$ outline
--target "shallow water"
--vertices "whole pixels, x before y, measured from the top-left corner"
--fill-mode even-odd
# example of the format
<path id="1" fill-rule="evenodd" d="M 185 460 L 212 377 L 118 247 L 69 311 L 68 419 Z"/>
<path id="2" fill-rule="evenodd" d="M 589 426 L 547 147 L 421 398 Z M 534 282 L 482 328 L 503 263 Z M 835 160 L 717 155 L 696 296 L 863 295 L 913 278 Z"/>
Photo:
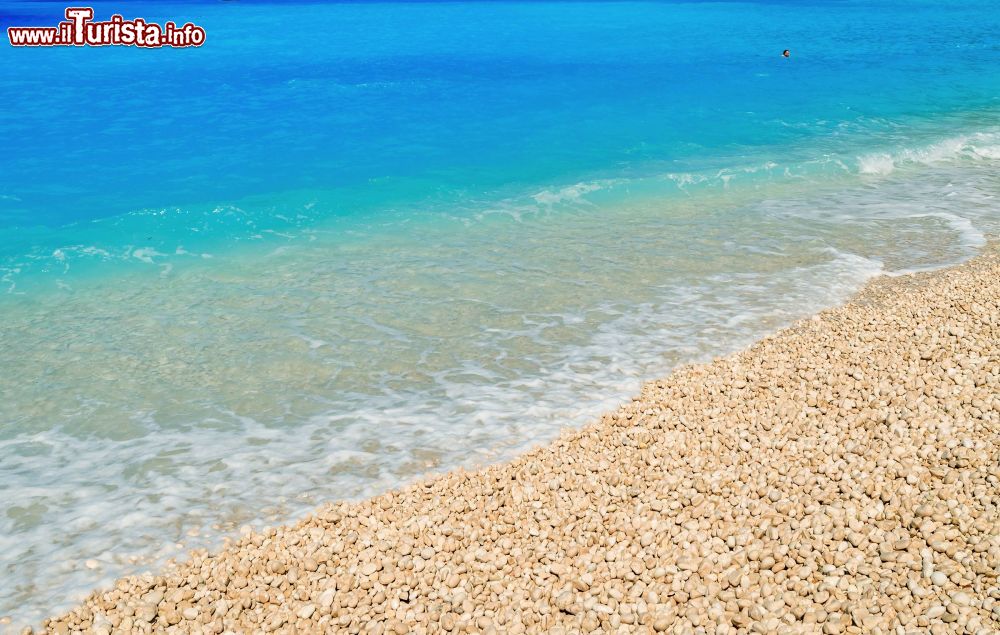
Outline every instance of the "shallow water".
<path id="1" fill-rule="evenodd" d="M 610 409 L 672 365 L 724 354 L 815 310 L 842 301 L 873 275 L 936 267 L 969 257 L 1000 224 L 999 19 L 988 2 L 942 7 L 919 3 L 459 3 L 128 4 L 129 16 L 196 21 L 208 30 L 207 46 L 194 50 L 2 50 L 0 117 L 10 150 L 0 155 L 0 501 L 0 615 L 34 621 L 122 574 L 139 571 L 249 523 L 282 523 L 323 500 L 368 496 L 430 471 L 500 460 Z M 59 6 L 5 2 L 3 24 L 52 24 Z M 321 23 L 328 36 L 306 48 L 297 42 Z"/>

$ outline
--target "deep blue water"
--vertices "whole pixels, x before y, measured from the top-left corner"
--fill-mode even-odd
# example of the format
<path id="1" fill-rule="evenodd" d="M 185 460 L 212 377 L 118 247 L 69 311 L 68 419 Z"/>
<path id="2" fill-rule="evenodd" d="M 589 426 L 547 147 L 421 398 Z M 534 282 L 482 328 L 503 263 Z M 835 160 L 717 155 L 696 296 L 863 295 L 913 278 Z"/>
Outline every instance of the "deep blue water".
<path id="1" fill-rule="evenodd" d="M 208 31 L 203 48 L 0 48 L 0 522 L 0 614 L 34 620 L 94 586 L 172 555 L 173 544 L 207 544 L 244 522 L 283 521 L 323 499 L 368 495 L 432 470 L 502 458 L 590 418 L 677 363 L 723 353 L 847 295 L 875 273 L 939 266 L 967 257 L 1000 227 L 1000 6 L 996 1 L 834 0 L 806 2 L 95 2 L 98 20 L 116 12 L 153 21 L 195 22 Z M 0 25 L 55 25 L 66 5 L 53 2 L 0 2 Z"/>
<path id="2" fill-rule="evenodd" d="M 753 156 L 782 162 L 894 140 L 900 126 L 919 125 L 932 116 L 961 114 L 996 107 L 999 12 L 995 2 L 835 2 L 466 3 L 97 3 L 98 18 L 117 11 L 159 22 L 192 20 L 208 29 L 209 44 L 199 49 L 5 49 L 0 78 L 1 124 L 7 149 L 0 158 L 0 219 L 5 257 L 25 247 L 9 230 L 40 225 L 50 228 L 147 209 L 210 206 L 296 190 L 336 190 L 317 218 L 428 197 L 501 196 L 581 178 L 729 167 Z M 64 5 L 47 3 L 4 3 L 2 24 L 55 24 Z M 794 53 L 788 61 L 779 56 L 785 47 Z"/>

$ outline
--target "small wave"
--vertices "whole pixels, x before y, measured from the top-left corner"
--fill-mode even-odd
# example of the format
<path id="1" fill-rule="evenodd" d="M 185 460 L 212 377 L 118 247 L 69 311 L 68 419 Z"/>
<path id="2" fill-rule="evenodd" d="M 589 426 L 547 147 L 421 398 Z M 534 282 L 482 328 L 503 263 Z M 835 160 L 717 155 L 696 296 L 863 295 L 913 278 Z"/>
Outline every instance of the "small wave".
<path id="1" fill-rule="evenodd" d="M 967 218 L 955 214 L 942 212 L 935 212 L 919 215 L 915 215 L 914 218 L 939 218 L 945 221 L 960 237 L 960 241 L 964 246 L 972 248 L 978 248 L 983 246 L 987 243 L 986 235 L 979 229 Z"/>
<path id="2" fill-rule="evenodd" d="M 980 132 L 967 135 L 960 135 L 918 148 L 905 148 L 890 152 L 884 152 L 861 155 L 856 159 L 859 173 L 869 175 L 884 176 L 903 166 L 910 165 L 928 165 L 961 160 L 979 161 L 1000 159 L 1000 132 Z"/>
<path id="3" fill-rule="evenodd" d="M 578 202 L 587 194 L 601 190 L 612 184 L 612 182 L 606 181 L 596 181 L 594 182 L 582 182 L 574 185 L 563 187 L 555 191 L 545 190 L 531 196 L 531 197 L 537 204 L 549 206 L 570 202 Z"/>
<path id="4" fill-rule="evenodd" d="M 132 257 L 148 264 L 155 264 L 153 258 L 158 257 L 164 257 L 168 254 L 161 253 L 154 249 L 150 248 L 140 248 L 132 251 L 131 254 Z"/>
<path id="5" fill-rule="evenodd" d="M 891 173 L 895 168 L 895 161 L 891 154 L 872 154 L 859 157 L 858 162 L 858 169 L 861 174 L 866 174 L 883 176 Z"/>

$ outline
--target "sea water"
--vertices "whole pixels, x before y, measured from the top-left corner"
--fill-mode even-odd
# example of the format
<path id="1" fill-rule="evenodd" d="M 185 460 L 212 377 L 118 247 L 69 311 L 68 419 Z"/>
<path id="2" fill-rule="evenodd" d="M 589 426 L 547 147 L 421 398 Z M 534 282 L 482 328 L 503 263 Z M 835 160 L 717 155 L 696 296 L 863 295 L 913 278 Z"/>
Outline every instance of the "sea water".
<path id="1" fill-rule="evenodd" d="M 205 46 L 185 49 L 0 47 L 0 580 L 0 612 L 15 625 L 38 621 L 121 575 L 140 572 L 251 525 L 290 521 L 323 501 L 372 495 L 436 470 L 500 461 L 612 408 L 673 366 L 730 352 L 809 313 L 844 300 L 873 275 L 932 268 L 966 259 L 1000 228 L 1000 15 L 996 1 L 938 2 L 911 0 L 773 2 L 126 2 L 94 5 L 98 20 L 117 12 L 155 22 L 194 22 L 207 30 Z M 0 3 L 1 25 L 56 25 L 65 7 L 50 1 Z"/>

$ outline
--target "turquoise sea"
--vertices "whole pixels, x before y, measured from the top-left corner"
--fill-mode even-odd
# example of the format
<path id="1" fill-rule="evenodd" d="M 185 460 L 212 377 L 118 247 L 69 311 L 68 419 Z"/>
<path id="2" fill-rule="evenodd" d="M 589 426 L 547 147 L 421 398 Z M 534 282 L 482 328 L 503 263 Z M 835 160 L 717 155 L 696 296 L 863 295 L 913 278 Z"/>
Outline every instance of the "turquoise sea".
<path id="1" fill-rule="evenodd" d="M 456 2 L 97 2 L 96 16 L 197 23 L 208 35 L 200 49 L 16 48 L 0 42 L 0 575 L 0 613 L 14 625 L 35 622 L 117 576 L 142 571 L 241 528 L 291 520 L 324 500 L 369 496 L 431 471 L 503 460 L 629 398 L 642 382 L 681 364 L 730 352 L 819 309 L 841 302 L 873 275 L 938 267 L 967 258 L 1000 226 L 1000 6 L 997 1 L 845 0 L 713 2 Z M 57 24 L 65 4 L 0 1 L 0 26 Z"/>

